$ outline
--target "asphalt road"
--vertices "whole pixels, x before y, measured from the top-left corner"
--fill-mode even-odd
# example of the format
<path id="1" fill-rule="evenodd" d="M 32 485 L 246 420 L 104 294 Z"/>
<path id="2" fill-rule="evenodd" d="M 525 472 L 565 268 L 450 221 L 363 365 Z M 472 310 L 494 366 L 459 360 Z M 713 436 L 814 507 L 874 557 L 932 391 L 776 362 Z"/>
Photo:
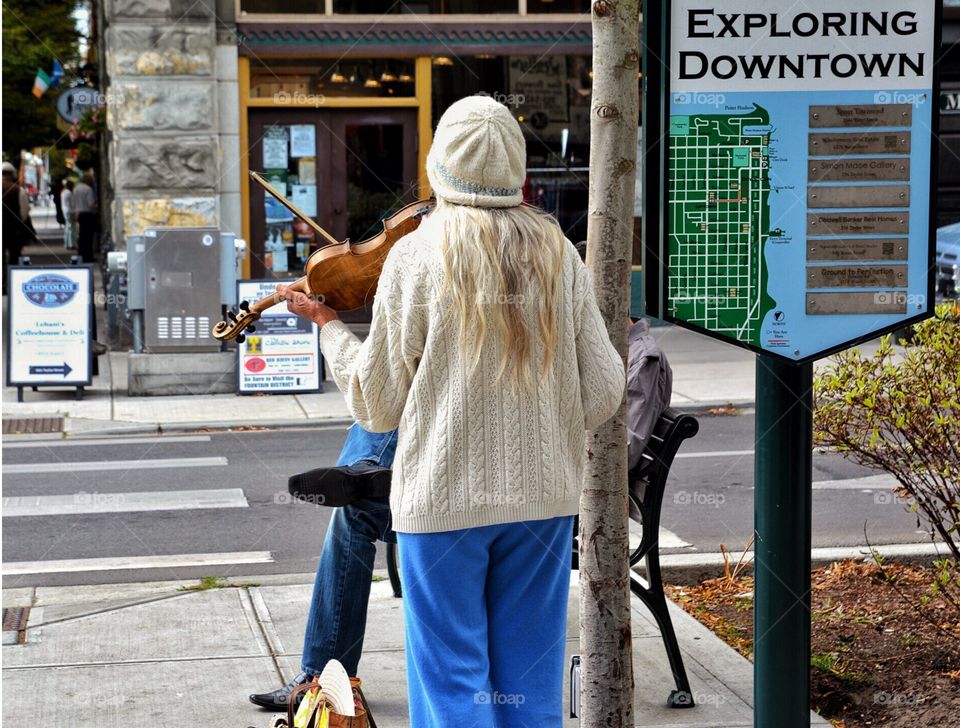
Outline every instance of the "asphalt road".
<path id="1" fill-rule="evenodd" d="M 285 487 L 290 474 L 334 463 L 346 432 L 342 426 L 310 429 L 186 434 L 181 436 L 107 438 L 85 442 L 62 441 L 58 444 L 5 438 L 3 444 L 3 536 L 4 586 L 100 583 L 279 573 L 313 572 L 330 515 L 327 508 L 290 502 Z M 684 445 L 675 464 L 664 503 L 662 544 L 668 552 L 716 552 L 721 543 L 735 552 L 743 547 L 752 532 L 753 474 L 753 415 L 701 417 L 701 434 Z M 907 543 L 927 540 L 912 517 L 887 488 L 857 480 L 875 474 L 832 454 L 814 456 L 814 547 L 862 544 L 865 520 L 872 543 Z M 137 568 L 116 568 L 132 556 Z M 118 510 L 143 504 L 156 510 Z M 199 566 L 199 555 L 214 559 Z M 377 568 L 384 567 L 382 548 Z"/>

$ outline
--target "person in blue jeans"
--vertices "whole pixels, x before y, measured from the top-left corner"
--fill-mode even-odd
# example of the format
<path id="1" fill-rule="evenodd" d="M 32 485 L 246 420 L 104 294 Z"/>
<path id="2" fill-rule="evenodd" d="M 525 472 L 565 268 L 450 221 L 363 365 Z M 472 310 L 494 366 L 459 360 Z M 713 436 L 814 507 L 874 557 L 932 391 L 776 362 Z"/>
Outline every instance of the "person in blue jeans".
<path id="1" fill-rule="evenodd" d="M 396 537 L 391 528 L 391 513 L 388 497 L 362 499 L 335 509 L 328 529 L 318 565 L 304 639 L 300 673 L 290 683 L 274 691 L 249 695 L 250 702 L 272 710 L 285 710 L 290 692 L 320 673 L 330 658 L 339 660 L 350 675 L 356 675 L 362 650 L 377 541 L 396 543 Z M 397 430 L 384 433 L 368 432 L 355 422 L 349 430 L 336 467 L 329 469 L 328 476 L 359 483 L 374 477 L 389 477 L 397 444 Z"/>

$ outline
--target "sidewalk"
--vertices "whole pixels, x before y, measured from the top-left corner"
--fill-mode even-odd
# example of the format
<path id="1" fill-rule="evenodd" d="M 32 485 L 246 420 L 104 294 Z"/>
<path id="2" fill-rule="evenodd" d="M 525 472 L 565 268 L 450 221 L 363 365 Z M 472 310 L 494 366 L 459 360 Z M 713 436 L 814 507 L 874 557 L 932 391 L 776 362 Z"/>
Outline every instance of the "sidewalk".
<path id="1" fill-rule="evenodd" d="M 3 607 L 32 606 L 24 643 L 3 646 L 3 720 L 10 725 L 94 726 L 105 728 L 134 725 L 201 726 L 208 728 L 266 727 L 272 714 L 250 705 L 246 694 L 282 684 L 299 671 L 299 654 L 311 590 L 312 575 L 234 579 L 259 585 L 194 592 L 176 591 L 187 581 L 115 585 L 3 589 Z M 656 624 L 637 599 L 632 600 L 635 690 L 635 725 L 639 728 L 752 728 L 752 665 L 691 617 L 671 604 L 671 611 L 697 707 L 681 710 L 668 708 L 664 702 L 674 685 Z M 381 728 L 407 728 L 402 601 L 394 598 L 386 579 L 373 584 L 361 673 L 372 710 Z M 567 656 L 578 653 L 577 572 L 573 572 L 568 623 Z M 830 725 L 812 714 L 811 726 Z M 564 708 L 567 712 L 569 679 L 565 679 Z M 580 725 L 576 719 L 566 719 L 565 726 Z"/>
<path id="2" fill-rule="evenodd" d="M 100 373 L 86 390 L 82 401 L 74 401 L 74 389 L 42 389 L 38 392 L 25 390 L 23 403 L 16 402 L 16 388 L 3 387 L 3 417 L 14 418 L 64 416 L 64 433 L 69 435 L 154 432 L 201 428 L 224 428 L 248 426 L 307 426 L 321 424 L 343 424 L 350 421 L 350 415 L 343 398 L 332 381 L 324 381 L 324 393 L 291 395 L 239 396 L 232 394 L 196 396 L 133 397 L 127 395 L 127 351 L 112 351 L 100 357 Z M 755 400 L 755 355 L 744 349 L 671 325 L 653 327 L 653 334 L 669 358 L 673 371 L 673 406 L 686 411 L 701 411 L 729 405 L 749 408 Z M 60 247 L 34 246 L 28 251 L 43 259 L 68 261 L 69 255 Z M 861 348 L 873 350 L 877 343 L 872 342 Z M 7 303 L 4 298 L 4 322 Z"/>

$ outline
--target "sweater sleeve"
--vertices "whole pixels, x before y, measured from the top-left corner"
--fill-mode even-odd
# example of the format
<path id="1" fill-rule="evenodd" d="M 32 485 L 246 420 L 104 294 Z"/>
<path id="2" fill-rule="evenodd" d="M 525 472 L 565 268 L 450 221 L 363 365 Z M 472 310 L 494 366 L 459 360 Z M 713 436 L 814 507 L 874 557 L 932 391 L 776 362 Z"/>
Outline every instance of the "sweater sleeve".
<path id="1" fill-rule="evenodd" d="M 402 256 L 399 242 L 391 252 L 382 270 L 373 307 L 369 335 L 363 342 L 339 319 L 322 326 L 320 337 L 321 349 L 337 386 L 344 393 L 347 405 L 354 419 L 365 429 L 372 432 L 385 432 L 395 429 L 399 424 L 413 379 L 423 352 L 426 333 L 426 315 L 420 299 L 421 287 L 411 274 L 409 267 L 409 254 Z"/>
<path id="2" fill-rule="evenodd" d="M 578 259 L 574 263 L 574 305 L 576 344 L 585 429 L 593 430 L 615 414 L 623 400 L 625 388 L 625 373 L 623 360 L 610 340 L 605 323 L 599 310 L 589 272 Z"/>

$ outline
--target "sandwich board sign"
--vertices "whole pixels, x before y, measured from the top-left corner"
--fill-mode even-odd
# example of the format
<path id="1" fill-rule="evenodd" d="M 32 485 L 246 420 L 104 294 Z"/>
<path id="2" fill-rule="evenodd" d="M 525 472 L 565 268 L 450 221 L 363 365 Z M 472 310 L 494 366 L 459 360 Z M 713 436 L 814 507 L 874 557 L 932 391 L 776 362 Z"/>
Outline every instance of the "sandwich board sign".
<path id="1" fill-rule="evenodd" d="M 255 324 L 255 331 L 246 333 L 243 342 L 238 343 L 238 377 L 237 390 L 239 394 L 315 392 L 322 392 L 322 362 L 319 346 L 319 326 L 289 313 L 285 303 L 279 303 L 266 310 Z M 237 282 L 238 301 L 253 301 L 274 293 L 277 283 L 292 284 L 294 280 L 242 280 Z"/>
<path id="2" fill-rule="evenodd" d="M 838 0 L 810 3 L 775 0 L 759 4 L 752 0 L 672 0 L 664 6 L 663 57 L 668 59 L 661 110 L 666 143 L 661 200 L 663 239 L 648 243 L 663 269 L 647 294 L 648 311 L 664 319 L 754 351 L 796 362 L 809 361 L 932 315 L 934 281 L 930 271 L 935 249 L 932 190 L 936 177 L 935 139 L 940 101 L 935 68 L 940 38 L 940 8 L 937 0 Z"/>
<path id="3" fill-rule="evenodd" d="M 78 387 L 78 393 L 92 382 L 92 290 L 93 286 L 92 265 L 72 265 L 68 266 L 11 266 L 8 270 L 8 313 L 7 386 L 17 386 L 20 401 L 23 387 L 54 386 Z"/>

